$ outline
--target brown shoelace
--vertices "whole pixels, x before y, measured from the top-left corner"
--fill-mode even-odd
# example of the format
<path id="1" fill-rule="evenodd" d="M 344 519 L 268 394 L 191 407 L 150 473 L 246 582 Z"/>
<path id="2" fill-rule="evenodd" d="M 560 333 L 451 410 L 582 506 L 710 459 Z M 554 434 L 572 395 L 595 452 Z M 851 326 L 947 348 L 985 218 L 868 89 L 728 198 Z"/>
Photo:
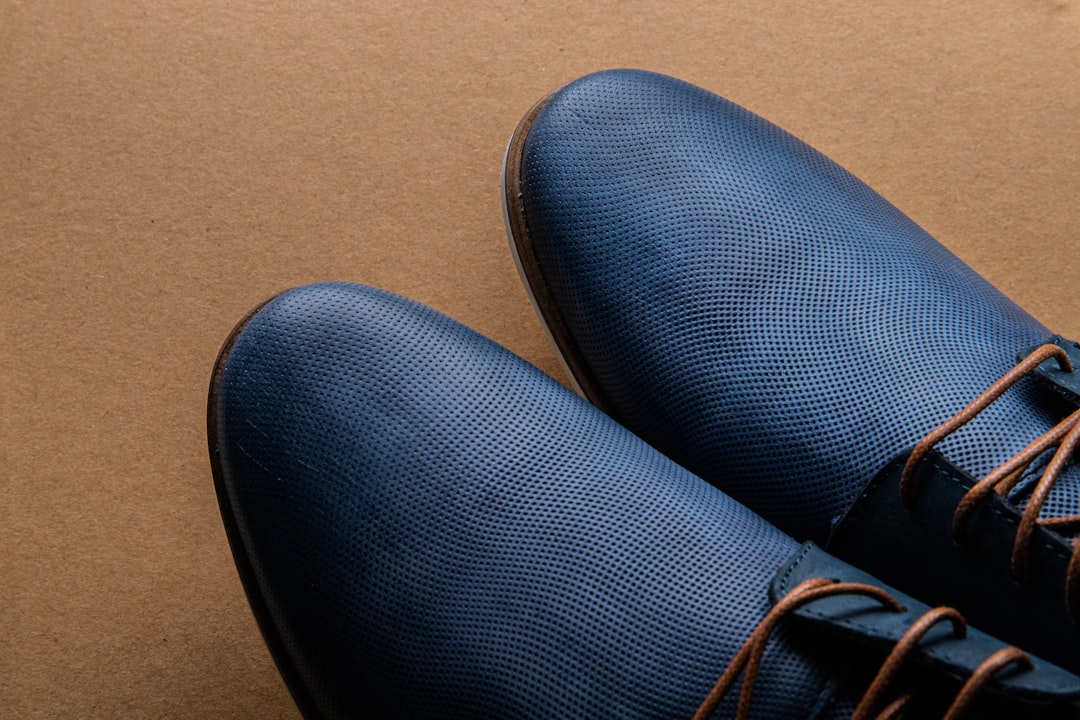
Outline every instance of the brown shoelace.
<path id="1" fill-rule="evenodd" d="M 979 501 L 994 491 L 1004 498 L 1019 482 L 1027 469 L 1043 454 L 1053 448 L 1055 452 L 1032 490 L 1017 530 L 1011 557 L 1012 576 L 1019 581 L 1026 580 L 1035 527 L 1040 526 L 1065 535 L 1080 533 L 1080 515 L 1039 519 L 1046 499 L 1080 442 L 1080 410 L 1076 410 L 970 488 L 958 504 L 953 518 L 953 534 L 959 541 L 963 536 L 965 522 Z M 937 443 L 969 422 L 1016 383 L 1048 359 L 1055 359 L 1064 372 L 1072 372 L 1072 367 L 1064 350 L 1056 345 L 1048 344 L 1038 348 L 957 414 L 929 433 L 914 449 L 904 465 L 900 481 L 900 493 L 906 505 L 910 506 L 914 500 L 914 479 L 917 468 Z M 1065 598 L 1071 617 L 1080 620 L 1080 543 L 1074 542 L 1066 573 Z"/>
<path id="2" fill-rule="evenodd" d="M 773 606 L 748 638 L 693 716 L 692 720 L 707 720 L 742 675 L 743 679 L 734 720 L 746 720 L 749 716 L 751 694 L 769 638 L 782 619 L 805 605 L 824 598 L 844 594 L 864 595 L 878 601 L 889 611 L 904 612 L 899 603 L 883 589 L 868 584 L 839 582 L 818 578 L 804 581 Z M 886 720 L 899 717 L 912 698 L 910 693 L 901 695 L 883 707 L 875 717 L 870 714 L 884 704 L 891 684 L 904 662 L 917 647 L 919 640 L 935 625 L 947 621 L 952 624 L 954 635 L 961 638 L 966 636 L 966 623 L 960 613 L 951 608 L 937 608 L 927 612 L 909 628 L 896 644 L 865 692 L 851 720 Z M 1017 648 L 1005 648 L 988 657 L 972 674 L 957 693 L 945 716 L 945 720 L 957 720 L 962 717 L 987 682 L 1009 666 L 1019 665 L 1026 669 L 1032 669 L 1031 659 Z"/>

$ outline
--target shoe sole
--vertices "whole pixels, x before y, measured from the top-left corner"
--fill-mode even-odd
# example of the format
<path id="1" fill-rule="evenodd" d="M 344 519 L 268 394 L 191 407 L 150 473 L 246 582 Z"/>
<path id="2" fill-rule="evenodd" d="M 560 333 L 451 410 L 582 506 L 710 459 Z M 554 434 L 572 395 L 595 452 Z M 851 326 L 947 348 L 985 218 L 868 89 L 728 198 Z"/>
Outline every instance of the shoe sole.
<path id="1" fill-rule="evenodd" d="M 275 295 L 250 310 L 232 330 L 220 350 L 212 372 L 207 405 L 207 434 L 213 479 L 221 516 L 235 564 L 250 607 L 280 674 L 303 716 L 309 720 L 321 718 L 314 700 L 306 690 L 298 669 L 290 660 L 285 643 L 277 631 L 268 606 L 256 582 L 254 570 L 243 548 L 242 539 L 228 495 L 218 445 L 218 397 L 224 367 L 237 340 L 255 315 L 279 295 Z"/>
<path id="2" fill-rule="evenodd" d="M 564 86 L 552 91 L 533 106 L 519 122 L 508 143 L 504 156 L 501 185 L 504 220 L 510 247 L 517 269 L 530 300 L 575 390 L 604 412 L 610 414 L 610 403 L 589 371 L 580 350 L 574 341 L 548 287 L 532 249 L 527 226 L 521 189 L 521 161 L 525 142 L 535 120 L 551 100 L 562 90 Z"/>

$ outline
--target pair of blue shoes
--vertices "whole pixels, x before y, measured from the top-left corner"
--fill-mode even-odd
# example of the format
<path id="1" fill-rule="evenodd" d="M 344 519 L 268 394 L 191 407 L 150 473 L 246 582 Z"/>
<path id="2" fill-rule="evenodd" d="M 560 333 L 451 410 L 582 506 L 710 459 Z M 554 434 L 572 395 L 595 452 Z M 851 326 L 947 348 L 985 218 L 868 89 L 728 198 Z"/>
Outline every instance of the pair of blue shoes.
<path id="1" fill-rule="evenodd" d="M 527 113 L 511 139 L 503 177 L 507 225 L 519 270 L 584 400 L 493 342 L 421 304 L 370 287 L 341 283 L 302 286 L 271 299 L 242 321 L 223 347 L 210 386 L 208 434 L 216 487 L 234 557 L 257 620 L 297 703 L 308 718 L 672 718 L 1080 717 L 1080 557 L 1072 540 L 1080 529 L 1080 472 L 1071 457 L 1080 435 L 1080 348 L 1042 327 L 864 184 L 789 134 L 715 95 L 673 79 L 633 70 L 589 75 L 554 92 Z"/>

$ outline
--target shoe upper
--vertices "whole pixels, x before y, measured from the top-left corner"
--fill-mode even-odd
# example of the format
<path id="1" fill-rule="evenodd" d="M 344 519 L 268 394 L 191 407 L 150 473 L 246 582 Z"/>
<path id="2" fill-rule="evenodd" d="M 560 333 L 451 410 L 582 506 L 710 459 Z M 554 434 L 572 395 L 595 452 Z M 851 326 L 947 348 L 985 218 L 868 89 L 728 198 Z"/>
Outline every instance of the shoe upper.
<path id="1" fill-rule="evenodd" d="M 454 321 L 411 301 L 361 285 L 323 284 L 293 289 L 269 301 L 240 324 L 223 349 L 212 382 L 208 413 L 211 456 L 225 526 L 252 608 L 290 688 L 307 717 L 574 718 L 688 718 L 768 611 L 774 576 L 786 566 L 785 581 L 809 552 L 764 520 L 669 460 L 534 367 Z M 782 627 L 769 645 L 752 697 L 752 718 L 836 718 L 850 715 L 859 666 L 796 628 Z M 1080 681 L 1055 671 L 1050 684 L 1080 698 Z M 726 698 L 713 717 L 733 717 L 735 697 Z"/>
<path id="2" fill-rule="evenodd" d="M 1050 332 L 860 180 L 798 139 L 732 102 L 675 79 L 640 71 L 599 72 L 564 86 L 543 101 L 520 127 L 506 164 L 508 221 L 524 275 L 577 382 L 598 405 L 658 449 L 798 538 L 824 543 L 877 474 L 1016 365 L 1019 354 L 1048 340 Z M 976 481 L 1059 422 L 1067 409 L 1062 400 L 1025 379 L 937 448 L 948 462 Z M 1080 472 L 1070 463 L 1043 506 L 1044 517 L 1080 514 Z M 1020 509 L 1046 462 L 1041 460 L 1009 498 Z M 1075 620 L 1046 630 L 1077 638 Z"/>
<path id="3" fill-rule="evenodd" d="M 764 521 L 663 457 L 532 366 L 446 317 L 405 299 L 357 285 L 317 285 L 286 292 L 262 308 L 243 328 L 223 357 L 210 414 L 224 513 L 231 521 L 238 564 L 250 567 L 246 584 L 272 647 L 302 706 L 313 716 L 486 718 L 689 717 L 768 607 L 768 586 L 777 568 L 799 546 Z M 781 639 L 766 670 L 784 683 L 761 683 L 755 717 L 803 717 L 833 691 L 823 664 L 800 656 Z"/>

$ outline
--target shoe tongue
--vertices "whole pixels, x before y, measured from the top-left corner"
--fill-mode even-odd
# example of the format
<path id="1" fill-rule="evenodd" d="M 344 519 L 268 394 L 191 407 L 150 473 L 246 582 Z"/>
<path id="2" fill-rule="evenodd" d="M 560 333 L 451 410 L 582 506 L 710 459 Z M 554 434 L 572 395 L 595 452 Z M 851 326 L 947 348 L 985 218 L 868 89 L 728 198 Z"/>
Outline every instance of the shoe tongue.
<path id="1" fill-rule="evenodd" d="M 1055 334 L 1043 343 L 1056 345 L 1064 350 L 1073 368 L 1063 367 L 1055 357 L 1039 365 L 1029 378 L 1022 380 L 972 422 L 941 443 L 939 449 L 957 466 L 977 480 L 1007 460 L 1065 416 L 1080 407 L 1080 345 Z M 1069 516 L 1080 513 L 1080 467 L 1071 463 L 1059 476 L 1045 502 L 1041 514 L 1045 518 Z M 1052 448 L 1024 471 L 1024 478 L 1009 495 L 1009 499 L 1022 510 L 1053 455 Z M 1039 346 L 1025 348 L 1017 355 L 1018 362 Z"/>

